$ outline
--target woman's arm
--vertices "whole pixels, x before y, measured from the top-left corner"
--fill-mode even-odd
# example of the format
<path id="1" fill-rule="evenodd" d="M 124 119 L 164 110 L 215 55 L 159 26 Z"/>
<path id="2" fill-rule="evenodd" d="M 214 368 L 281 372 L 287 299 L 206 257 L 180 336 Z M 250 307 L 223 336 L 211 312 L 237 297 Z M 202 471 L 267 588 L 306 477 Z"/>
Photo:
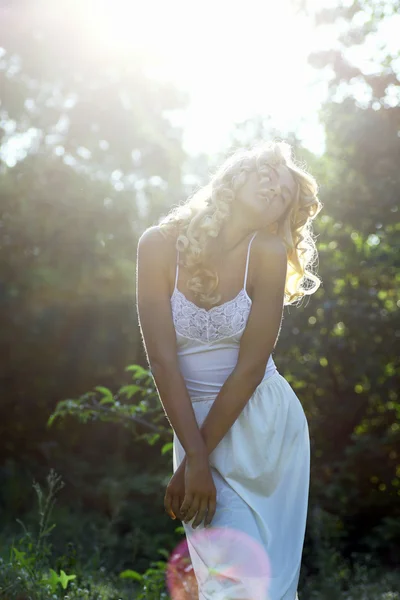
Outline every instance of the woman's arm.
<path id="1" fill-rule="evenodd" d="M 236 420 L 249 400 L 256 388 L 262 380 L 269 357 L 273 350 L 279 333 L 282 317 L 287 266 L 287 254 L 283 242 L 275 236 L 266 236 L 258 234 L 253 244 L 253 268 L 254 278 L 252 307 L 246 327 L 241 339 L 237 365 L 222 387 L 200 429 L 209 455 L 213 451 Z"/>
<path id="2" fill-rule="evenodd" d="M 170 423 L 185 451 L 188 458 L 203 455 L 207 456 L 205 445 L 198 426 L 192 404 L 184 380 L 180 371 L 177 356 L 176 334 L 173 324 L 168 281 L 168 262 L 176 259 L 176 251 L 172 244 L 168 244 L 156 225 L 143 232 L 138 244 L 136 290 L 138 318 L 147 357 L 163 408 Z"/>

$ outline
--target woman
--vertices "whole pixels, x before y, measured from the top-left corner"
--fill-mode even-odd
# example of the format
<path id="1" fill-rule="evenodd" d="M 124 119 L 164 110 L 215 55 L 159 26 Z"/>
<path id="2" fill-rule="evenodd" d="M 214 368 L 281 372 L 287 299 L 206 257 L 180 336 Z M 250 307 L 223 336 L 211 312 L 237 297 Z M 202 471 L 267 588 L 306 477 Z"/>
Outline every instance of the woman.
<path id="1" fill-rule="evenodd" d="M 224 162 L 206 185 L 140 237 L 138 248 L 137 295 L 139 321 L 149 362 L 163 407 L 173 429 L 173 475 L 165 494 L 165 508 L 170 517 L 182 519 L 201 600 L 296 600 L 305 531 L 309 488 L 310 450 L 307 420 L 299 400 L 288 383 L 277 371 L 272 355 L 279 333 L 284 305 L 293 303 L 316 290 L 321 282 L 310 269 L 317 256 L 310 229 L 311 221 L 321 209 L 315 179 L 294 163 L 289 144 L 273 141 L 237 151 Z M 256 568 L 256 560 L 246 567 L 246 542 L 255 542 L 268 558 L 268 568 Z M 238 544 L 223 534 L 206 537 L 213 532 L 238 532 Z"/>

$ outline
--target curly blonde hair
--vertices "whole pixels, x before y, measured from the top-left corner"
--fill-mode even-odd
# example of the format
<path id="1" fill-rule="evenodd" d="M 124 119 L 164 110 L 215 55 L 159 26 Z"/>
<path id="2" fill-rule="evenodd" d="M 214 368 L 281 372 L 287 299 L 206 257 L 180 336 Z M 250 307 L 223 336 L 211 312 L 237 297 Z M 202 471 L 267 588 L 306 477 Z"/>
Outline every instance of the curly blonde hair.
<path id="1" fill-rule="evenodd" d="M 202 303 L 210 306 L 220 303 L 221 296 L 217 291 L 219 278 L 217 273 L 206 268 L 203 263 L 209 242 L 218 235 L 223 224 L 229 219 L 232 205 L 237 191 L 246 181 L 250 173 L 257 172 L 264 176 L 270 181 L 269 198 L 277 194 L 291 193 L 291 201 L 288 208 L 279 220 L 269 230 L 282 239 L 287 249 L 288 266 L 285 290 L 285 304 L 292 304 L 317 290 L 321 282 L 312 269 L 316 265 L 318 256 L 311 230 L 311 223 L 322 207 L 317 195 L 318 187 L 315 178 L 294 162 L 291 146 L 285 142 L 265 142 L 246 149 L 239 149 L 226 159 L 213 175 L 209 183 L 199 189 L 184 202 L 172 209 L 158 224 L 160 231 L 167 237 L 172 237 L 179 252 L 180 262 L 187 270 L 189 274 L 187 286 Z M 279 170 L 286 166 L 294 181 L 294 192 L 279 186 Z"/>

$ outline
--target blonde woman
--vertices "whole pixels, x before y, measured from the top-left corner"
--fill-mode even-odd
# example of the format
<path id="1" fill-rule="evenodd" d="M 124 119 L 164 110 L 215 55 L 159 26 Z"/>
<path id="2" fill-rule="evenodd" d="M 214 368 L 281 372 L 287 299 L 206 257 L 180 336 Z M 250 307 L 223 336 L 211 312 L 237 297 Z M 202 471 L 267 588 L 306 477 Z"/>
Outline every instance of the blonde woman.
<path id="1" fill-rule="evenodd" d="M 304 540 L 309 493 L 310 449 L 308 424 L 302 405 L 287 381 L 277 370 L 272 355 L 280 330 L 284 305 L 295 303 L 318 288 L 320 281 L 312 270 L 317 255 L 309 226 L 321 208 L 315 179 L 296 164 L 289 145 L 284 142 L 270 142 L 239 150 L 226 159 L 207 184 L 142 235 L 138 243 L 137 306 L 144 345 L 161 402 L 173 430 L 173 475 L 166 490 L 164 502 L 168 515 L 182 519 L 201 600 L 296 600 Z M 268 568 L 255 568 L 257 561 L 246 563 L 246 539 L 267 556 Z M 238 532 L 238 544 L 223 532 Z"/>

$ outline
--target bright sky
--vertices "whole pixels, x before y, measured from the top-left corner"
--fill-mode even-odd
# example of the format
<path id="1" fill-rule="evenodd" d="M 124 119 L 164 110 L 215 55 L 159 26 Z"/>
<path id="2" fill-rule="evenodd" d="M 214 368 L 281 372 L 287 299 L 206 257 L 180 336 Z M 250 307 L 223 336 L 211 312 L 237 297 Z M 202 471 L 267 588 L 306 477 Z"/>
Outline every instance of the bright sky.
<path id="1" fill-rule="evenodd" d="M 113 43 L 128 51 L 133 47 L 138 47 L 161 62 L 155 72 L 160 77 L 170 78 L 190 93 L 191 104 L 183 118 L 185 146 L 189 152 L 203 151 L 212 153 L 220 150 L 227 142 L 234 123 L 258 115 L 269 118 L 274 127 L 283 131 L 296 131 L 307 147 L 316 152 L 322 152 L 324 144 L 323 130 L 318 121 L 318 110 L 326 95 L 328 73 L 312 69 L 307 60 L 310 53 L 319 49 L 330 49 L 338 47 L 338 35 L 345 24 L 315 29 L 310 19 L 295 10 L 295 0 L 249 0 L 238 2 L 226 0 L 148 0 L 139 2 L 135 0 L 98 0 L 95 6 L 104 8 L 103 18 L 97 10 L 99 30 Z M 389 49 L 399 48 L 400 14 L 386 21 L 381 33 L 381 38 Z M 352 48 L 352 59 L 366 70 L 374 71 L 374 57 L 379 61 L 376 42 L 372 41 L 372 45 L 366 49 Z M 308 0 L 308 6 L 320 9 L 338 5 L 339 0 Z M 362 12 L 358 17 L 359 24 L 370 16 Z M 353 0 L 341 0 L 343 4 L 351 4 Z M 360 100 L 366 91 L 359 89 Z M 89 12 L 93 26 L 93 10 Z"/>
<path id="2" fill-rule="evenodd" d="M 100 31 L 104 26 L 110 37 L 127 50 L 134 45 L 154 55 L 161 55 L 162 63 L 154 72 L 159 76 L 173 79 L 190 94 L 191 104 L 184 118 L 186 148 L 191 152 L 201 151 L 212 152 L 220 150 L 225 143 L 235 121 L 240 121 L 258 114 L 271 117 L 273 125 L 284 130 L 297 130 L 311 150 L 320 151 L 323 145 L 323 133 L 318 123 L 317 111 L 326 89 L 320 71 L 316 72 L 307 65 L 307 56 L 319 44 L 318 35 L 304 16 L 296 15 L 290 0 L 248 0 L 244 3 L 224 0 L 211 0 L 193 1 L 187 0 L 151 1 L 131 4 L 128 0 L 117 0 L 105 11 L 103 23 L 99 20 Z M 102 7 L 109 7 L 111 3 L 103 2 Z"/>
<path id="3" fill-rule="evenodd" d="M 72 0 L 69 5 L 73 19 L 82 25 L 89 48 L 101 47 L 105 52 L 128 54 L 137 49 L 149 57 L 154 77 L 172 80 L 189 94 L 191 104 L 185 114 L 177 116 L 177 122 L 184 126 L 184 144 L 189 153 L 204 152 L 211 154 L 223 150 L 235 123 L 258 115 L 269 118 L 272 126 L 283 131 L 295 131 L 302 139 L 304 144 L 314 152 L 322 152 L 324 145 L 323 130 L 318 121 L 318 110 L 326 95 L 328 73 L 312 69 L 306 60 L 313 50 L 337 48 L 341 25 L 337 24 L 329 29 L 314 29 L 310 20 L 303 13 L 296 13 L 293 0 L 249 0 L 238 2 L 230 0 Z M 379 69 L 379 54 L 376 41 L 362 49 L 356 47 L 351 49 L 351 59 L 369 73 Z M 399 49 L 400 14 L 387 20 L 382 28 L 381 37 L 387 47 L 394 52 Z M 310 0 L 320 8 L 338 4 L 339 0 Z M 354 89 L 361 102 L 366 90 Z M 364 13 L 358 16 L 359 22 L 369 17 Z M 395 91 L 392 103 L 400 101 Z M 49 8 L 48 0 L 42 2 Z M 353 0 L 341 0 L 345 4 Z"/>

